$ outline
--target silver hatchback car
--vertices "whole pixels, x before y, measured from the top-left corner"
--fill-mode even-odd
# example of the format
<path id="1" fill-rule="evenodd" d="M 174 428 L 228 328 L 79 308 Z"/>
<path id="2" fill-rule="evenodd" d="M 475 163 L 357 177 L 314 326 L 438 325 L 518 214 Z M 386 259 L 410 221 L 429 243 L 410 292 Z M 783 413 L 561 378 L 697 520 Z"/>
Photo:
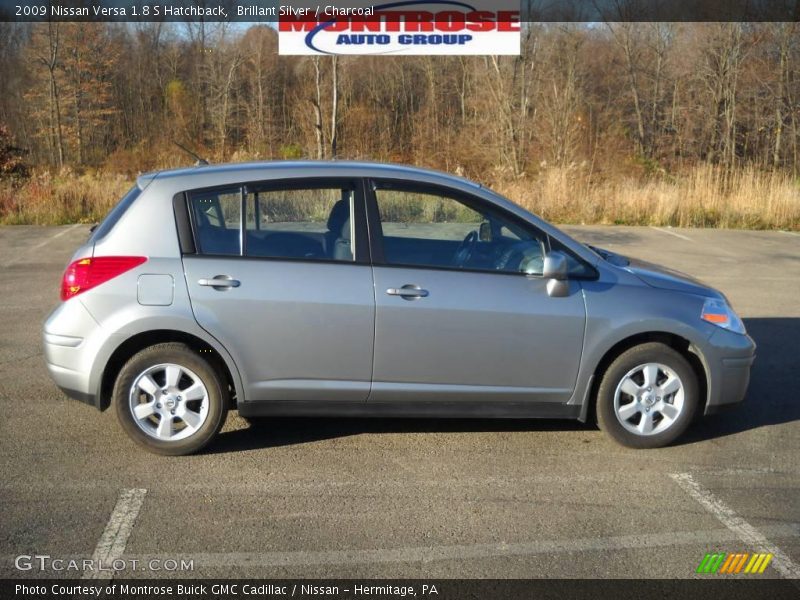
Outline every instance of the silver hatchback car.
<path id="1" fill-rule="evenodd" d="M 66 394 L 104 410 L 113 403 L 124 430 L 148 451 L 177 456 L 197 451 L 211 441 L 233 407 L 246 419 L 275 415 L 521 417 L 593 419 L 616 441 L 633 448 L 658 448 L 675 440 L 701 410 L 705 415 L 743 401 L 756 348 L 723 294 L 683 275 L 584 245 L 504 198 L 473 182 L 434 171 L 382 164 L 339 162 L 273 162 L 195 167 L 143 175 L 76 253 L 63 275 L 60 304 L 44 323 L 45 356 L 50 375 Z"/>

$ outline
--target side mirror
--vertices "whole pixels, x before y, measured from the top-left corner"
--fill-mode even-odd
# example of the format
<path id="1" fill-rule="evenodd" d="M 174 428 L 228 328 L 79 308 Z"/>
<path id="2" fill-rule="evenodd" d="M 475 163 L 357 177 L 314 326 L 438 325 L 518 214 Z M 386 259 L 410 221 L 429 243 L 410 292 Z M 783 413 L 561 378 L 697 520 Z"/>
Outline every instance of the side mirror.
<path id="1" fill-rule="evenodd" d="M 553 251 L 546 254 L 544 258 L 543 271 L 543 277 L 547 279 L 562 280 L 567 280 L 568 268 L 567 259 L 565 255 L 557 251 Z"/>
<path id="2" fill-rule="evenodd" d="M 484 242 L 491 242 L 493 238 L 493 235 L 491 223 L 487 221 L 483 221 L 480 225 L 479 230 L 479 241 Z"/>
<path id="3" fill-rule="evenodd" d="M 557 251 L 553 251 L 546 254 L 544 258 L 543 271 L 543 276 L 547 280 L 547 291 L 549 296 L 554 297 L 563 297 L 567 296 L 569 292 L 568 269 L 567 259 L 565 255 Z"/>

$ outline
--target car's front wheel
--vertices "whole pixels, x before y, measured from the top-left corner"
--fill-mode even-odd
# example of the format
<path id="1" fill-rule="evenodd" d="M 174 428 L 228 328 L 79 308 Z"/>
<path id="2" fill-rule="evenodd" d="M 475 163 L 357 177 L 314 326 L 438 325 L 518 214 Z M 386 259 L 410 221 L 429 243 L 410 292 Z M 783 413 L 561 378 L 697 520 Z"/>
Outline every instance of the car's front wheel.
<path id="1" fill-rule="evenodd" d="M 221 378 L 214 367 L 184 344 L 175 343 L 153 345 L 137 353 L 124 365 L 119 374 L 113 392 L 117 415 L 122 427 L 133 440 L 151 452 L 167 455 L 184 455 L 198 451 L 211 441 L 221 428 L 226 414 L 226 405 Z"/>
<path id="2" fill-rule="evenodd" d="M 699 401 L 699 388 L 696 374 L 686 358 L 672 348 L 662 343 L 646 343 L 629 349 L 618 356 L 605 371 L 598 389 L 597 402 L 597 417 L 599 426 L 617 442 L 628 447 L 644 449 L 662 447 L 672 442 L 686 430 L 696 411 Z"/>

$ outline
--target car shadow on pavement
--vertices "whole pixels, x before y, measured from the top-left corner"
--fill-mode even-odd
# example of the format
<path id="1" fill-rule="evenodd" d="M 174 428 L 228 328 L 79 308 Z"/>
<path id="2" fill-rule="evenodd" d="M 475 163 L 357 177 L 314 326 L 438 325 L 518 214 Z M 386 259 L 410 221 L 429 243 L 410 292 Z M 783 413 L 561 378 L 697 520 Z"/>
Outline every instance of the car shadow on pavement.
<path id="1" fill-rule="evenodd" d="M 217 439 L 203 452 L 209 454 L 226 453 L 307 443 L 363 434 L 404 433 L 464 433 L 529 431 L 533 432 L 556 431 L 583 431 L 590 432 L 597 429 L 594 425 L 580 423 L 576 420 L 550 419 L 490 419 L 474 418 L 470 419 L 420 418 L 304 417 L 266 417 L 242 428 L 220 433 Z"/>
<path id="2" fill-rule="evenodd" d="M 744 320 L 748 332 L 757 344 L 757 358 L 751 373 L 749 390 L 745 402 L 731 411 L 698 420 L 674 445 L 684 445 L 726 436 L 757 428 L 800 420 L 800 362 L 795 348 L 800 336 L 800 318 L 755 318 Z M 381 418 L 346 418 L 278 417 L 260 419 L 257 423 L 221 433 L 216 441 L 205 452 L 210 454 L 225 453 L 307 443 L 367 433 L 419 433 L 583 431 L 589 433 L 597 430 L 593 422 L 585 424 L 570 420 L 530 419 L 509 420 L 499 419 Z"/>
<path id="3" fill-rule="evenodd" d="M 756 360 L 752 368 L 748 392 L 744 403 L 729 412 L 724 412 L 699 421 L 676 443 L 685 444 L 734 434 L 753 429 L 796 421 L 800 421 L 800 356 L 797 349 L 800 338 L 800 318 L 752 318 L 744 320 L 747 331 L 757 345 Z"/>

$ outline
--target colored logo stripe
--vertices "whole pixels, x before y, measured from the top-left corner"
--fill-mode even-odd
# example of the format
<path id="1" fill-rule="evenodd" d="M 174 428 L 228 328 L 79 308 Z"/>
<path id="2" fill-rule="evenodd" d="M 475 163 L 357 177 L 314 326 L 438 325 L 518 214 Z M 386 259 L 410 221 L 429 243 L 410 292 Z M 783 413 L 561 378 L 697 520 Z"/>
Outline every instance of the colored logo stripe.
<path id="1" fill-rule="evenodd" d="M 697 569 L 696 573 L 716 573 L 726 556 L 726 553 L 715 553 L 713 554 L 706 554 Z"/>
<path id="2" fill-rule="evenodd" d="M 707 553 L 695 571 L 698 573 L 711 574 L 717 573 L 722 574 L 760 574 L 764 572 L 773 558 L 773 554 L 767 553 L 756 553 L 751 555 L 747 553 Z"/>
<path id="3" fill-rule="evenodd" d="M 773 554 L 769 553 L 770 554 L 754 554 L 744 571 L 746 573 L 763 573 L 773 557 Z"/>
<path id="4" fill-rule="evenodd" d="M 738 573 L 744 565 L 744 561 L 750 556 L 746 553 L 737 553 L 735 554 L 729 554 L 727 560 L 723 564 L 720 573 Z"/>

